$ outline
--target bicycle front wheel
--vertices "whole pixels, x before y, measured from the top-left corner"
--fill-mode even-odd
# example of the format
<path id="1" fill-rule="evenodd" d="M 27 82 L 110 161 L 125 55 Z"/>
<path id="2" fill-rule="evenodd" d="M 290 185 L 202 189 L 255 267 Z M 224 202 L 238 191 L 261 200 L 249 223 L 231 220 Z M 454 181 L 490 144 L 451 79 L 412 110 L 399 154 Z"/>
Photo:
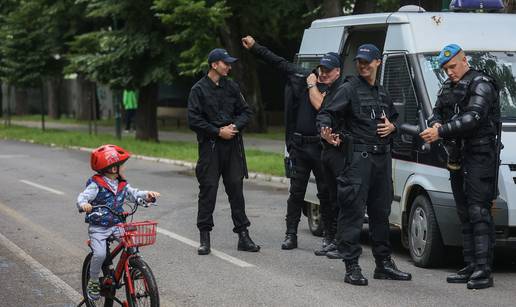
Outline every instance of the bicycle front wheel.
<path id="1" fill-rule="evenodd" d="M 95 301 L 88 298 L 87 291 L 87 285 L 90 278 L 90 265 L 93 254 L 91 251 L 86 257 L 83 263 L 82 274 L 82 289 L 84 300 L 85 298 L 85 303 L 87 307 L 102 307 L 100 306 L 109 307 L 113 307 L 113 299 L 109 297 L 114 297 L 115 291 L 111 289 L 101 288 L 101 295 L 100 299 Z"/>
<path id="2" fill-rule="evenodd" d="M 128 305 L 132 307 L 142 306 L 159 307 L 159 295 L 156 281 L 151 269 L 145 261 L 139 257 L 130 258 L 129 265 L 129 276 L 126 276 L 126 294 Z M 133 289 L 133 293 L 130 292 L 129 284 L 131 284 Z"/>

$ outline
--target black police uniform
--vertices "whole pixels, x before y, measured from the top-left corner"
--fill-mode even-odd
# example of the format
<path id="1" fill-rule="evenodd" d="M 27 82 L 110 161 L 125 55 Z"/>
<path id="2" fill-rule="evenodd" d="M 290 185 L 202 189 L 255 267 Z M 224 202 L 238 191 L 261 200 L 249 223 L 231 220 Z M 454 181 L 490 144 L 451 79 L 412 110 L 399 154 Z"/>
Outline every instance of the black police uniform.
<path id="1" fill-rule="evenodd" d="M 325 179 L 328 187 L 331 204 L 335 204 L 334 214 L 338 217 L 337 194 L 337 178 L 344 169 L 346 165 L 346 161 L 343 155 L 349 155 L 343 142 L 340 146 L 334 146 L 329 144 L 324 140 L 322 140 L 322 146 L 321 159 L 323 166 L 323 171 L 325 175 Z M 321 107 L 321 111 L 325 106 L 332 103 L 339 91 L 339 89 L 345 81 L 345 79 L 341 77 L 334 82 L 327 90 Z M 337 222 L 335 218 L 329 228 L 333 234 L 337 232 Z M 337 133 L 343 135 L 345 131 L 338 130 L 334 130 L 333 133 Z M 339 253 L 336 251 L 332 251 L 339 257 L 340 257 Z"/>
<path id="2" fill-rule="evenodd" d="M 446 141 L 455 140 L 456 146 L 455 151 L 459 151 L 460 170 L 450 170 L 451 185 L 459 218 L 462 224 L 463 242 L 463 254 L 467 267 L 446 279 L 450 282 L 468 282 L 468 288 L 482 288 L 492 286 L 491 270 L 495 240 L 494 225 L 490 209 L 493 200 L 497 198 L 496 176 L 499 165 L 497 148 L 499 149 L 497 136 L 500 122 L 500 112 L 497 87 L 493 79 L 489 76 L 482 72 L 470 69 L 456 85 L 448 79 L 441 88 L 432 116 L 429 120 L 430 127 L 437 123 L 443 124 L 438 130 L 440 136 Z"/>
<path id="3" fill-rule="evenodd" d="M 240 133 L 230 140 L 224 140 L 219 137 L 219 128 L 232 123 L 236 125 L 236 130 L 241 131 L 248 124 L 253 113 L 241 94 L 239 87 L 234 81 L 226 78 L 221 78 L 217 86 L 208 76 L 205 76 L 192 87 L 188 100 L 188 122 L 191 129 L 197 133 L 199 157 L 195 170 L 200 190 L 198 204 L 197 228 L 202 232 L 210 232 L 214 225 L 212 216 L 215 206 L 219 180 L 221 174 L 229 201 L 234 225 L 233 231 L 238 234 L 246 230 L 250 223 L 245 212 L 245 204 L 243 194 L 243 179 L 247 174 L 247 170 L 242 139 Z"/>
<path id="4" fill-rule="evenodd" d="M 342 131 L 345 135 L 341 137 L 349 144 L 349 149 L 342 150 L 341 159 L 346 159 L 346 167 L 337 175 L 337 199 L 339 210 L 337 231 L 338 247 L 346 264 L 346 282 L 359 285 L 367 285 L 367 280 L 361 275 L 358 259 L 362 251 L 359 241 L 364 219 L 365 207 L 369 218 L 369 232 L 372 243 L 372 249 L 376 262 L 375 278 L 396 279 L 402 279 L 407 280 L 411 278 L 410 274 L 398 271 L 390 257 L 391 253 L 391 247 L 389 239 L 389 218 L 393 193 L 390 145 L 391 137 L 380 138 L 377 132 L 377 124 L 384 121 L 380 119 L 384 114 L 392 123 L 396 121 L 398 114 L 390 98 L 382 87 L 378 85 L 371 86 L 366 80 L 359 76 L 348 78 L 337 90 L 332 100 L 327 103 L 317 116 L 317 127 L 330 127 L 334 131 Z M 351 156 L 344 154 L 352 151 Z"/>
<path id="5" fill-rule="evenodd" d="M 255 43 L 251 49 L 252 53 L 256 55 L 283 73 L 287 79 L 285 90 L 285 107 L 286 145 L 289 156 L 294 162 L 294 170 L 291 178 L 290 193 L 287 203 L 286 228 L 287 239 L 281 248 L 288 249 L 297 247 L 296 237 L 288 235 L 296 235 L 302 211 L 307 186 L 311 172 L 313 172 L 316 182 L 322 218 L 326 237 L 333 238 L 336 230 L 333 226 L 336 222 L 336 204 L 331 202 L 321 163 L 321 143 L 315 120 L 318 112 L 311 104 L 305 78 L 310 74 L 310 70 L 305 70 L 270 51 L 265 47 Z M 319 90 L 324 91 L 324 86 L 318 83 Z"/>

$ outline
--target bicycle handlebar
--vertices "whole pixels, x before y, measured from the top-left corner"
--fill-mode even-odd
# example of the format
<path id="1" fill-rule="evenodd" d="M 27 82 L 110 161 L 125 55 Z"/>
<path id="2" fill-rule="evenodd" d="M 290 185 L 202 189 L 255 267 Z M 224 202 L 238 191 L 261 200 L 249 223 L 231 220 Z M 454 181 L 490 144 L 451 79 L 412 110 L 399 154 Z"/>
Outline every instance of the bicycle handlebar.
<path id="1" fill-rule="evenodd" d="M 152 205 L 157 206 L 155 197 L 151 197 L 149 201 L 142 197 L 138 197 L 134 203 L 135 203 L 135 205 L 131 212 L 124 212 L 120 213 L 115 211 L 110 207 L 106 205 L 94 206 L 93 207 L 92 212 L 89 212 L 94 214 L 93 209 L 100 208 L 107 208 L 112 214 L 124 219 L 128 216 L 130 216 L 134 214 L 137 210 L 138 206 L 142 206 L 146 208 L 147 208 Z M 78 211 L 83 212 L 84 212 L 82 208 Z M 103 214 L 98 212 L 97 212 L 97 214 Z"/>

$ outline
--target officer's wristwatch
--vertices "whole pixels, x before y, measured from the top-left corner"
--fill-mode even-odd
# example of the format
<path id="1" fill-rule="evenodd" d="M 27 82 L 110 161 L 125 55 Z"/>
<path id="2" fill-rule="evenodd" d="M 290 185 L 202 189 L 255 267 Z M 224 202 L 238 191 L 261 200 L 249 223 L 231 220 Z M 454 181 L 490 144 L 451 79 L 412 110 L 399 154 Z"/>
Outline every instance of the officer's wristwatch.
<path id="1" fill-rule="evenodd" d="M 307 87 L 307 89 L 309 89 L 315 86 L 317 84 L 308 84 Z"/>

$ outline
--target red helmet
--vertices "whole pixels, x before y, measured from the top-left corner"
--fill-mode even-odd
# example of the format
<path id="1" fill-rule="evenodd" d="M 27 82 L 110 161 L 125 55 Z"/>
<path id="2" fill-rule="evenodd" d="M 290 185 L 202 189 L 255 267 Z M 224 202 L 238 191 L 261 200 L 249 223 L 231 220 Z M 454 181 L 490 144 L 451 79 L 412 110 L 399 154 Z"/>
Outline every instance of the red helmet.
<path id="1" fill-rule="evenodd" d="M 99 147 L 93 150 L 91 154 L 91 159 L 90 161 L 92 170 L 99 172 L 111 166 L 120 165 L 130 158 L 130 153 L 122 148 L 115 145 L 107 144 Z"/>

